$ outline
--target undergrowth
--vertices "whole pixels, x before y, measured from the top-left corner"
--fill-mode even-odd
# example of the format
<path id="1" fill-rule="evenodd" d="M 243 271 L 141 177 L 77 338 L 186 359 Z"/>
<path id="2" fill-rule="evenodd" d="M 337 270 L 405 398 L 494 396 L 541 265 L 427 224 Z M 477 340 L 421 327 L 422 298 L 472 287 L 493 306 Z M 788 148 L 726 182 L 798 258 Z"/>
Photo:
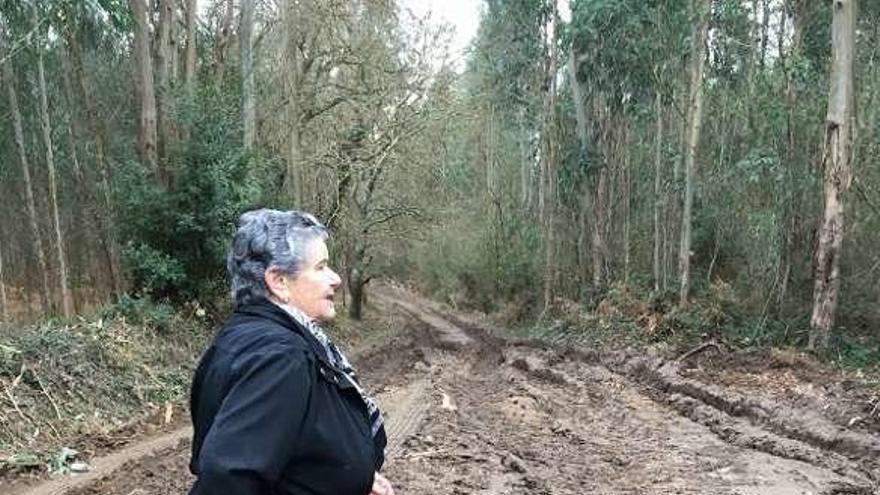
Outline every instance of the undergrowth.
<path id="1" fill-rule="evenodd" d="M 503 308 L 494 315 L 518 336 L 604 349 L 660 345 L 680 353 L 710 339 L 734 350 L 761 349 L 790 349 L 802 351 L 806 349 L 809 333 L 809 312 L 803 311 L 793 316 L 784 316 L 763 311 L 757 316 L 746 310 L 729 285 L 715 282 L 685 309 L 678 308 L 676 293 L 657 293 L 619 284 L 613 287 L 592 305 L 565 299 L 556 299 L 552 308 L 534 318 L 525 318 L 516 308 L 509 310 Z M 880 336 L 839 327 L 834 332 L 828 351 L 816 357 L 834 366 L 880 375 Z"/>
<path id="2" fill-rule="evenodd" d="M 192 370 L 211 333 L 201 310 L 179 310 L 144 299 L 123 297 L 116 303 L 88 317 L 78 317 L 68 320 L 54 320 L 31 326 L 0 326 L 0 470 L 51 465 L 58 452 L 83 435 L 108 433 L 168 403 L 180 402 L 187 396 Z"/>

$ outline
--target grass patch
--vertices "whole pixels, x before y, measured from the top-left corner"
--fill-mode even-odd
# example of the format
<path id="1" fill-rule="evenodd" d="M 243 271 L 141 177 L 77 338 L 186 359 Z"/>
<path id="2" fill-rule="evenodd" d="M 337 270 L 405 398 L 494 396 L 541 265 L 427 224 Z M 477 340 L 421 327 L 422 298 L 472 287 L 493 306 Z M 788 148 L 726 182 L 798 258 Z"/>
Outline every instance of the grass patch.
<path id="1" fill-rule="evenodd" d="M 78 317 L 68 320 L 54 320 L 31 326 L 0 326 L 0 467 L 0 471 L 20 466 L 33 467 L 35 457 L 48 464 L 59 451 L 81 436 L 106 433 L 117 429 L 169 402 L 181 402 L 187 397 L 192 371 L 211 334 L 208 323 L 193 312 L 176 312 L 169 306 L 123 296 L 119 302 L 88 317 Z"/>

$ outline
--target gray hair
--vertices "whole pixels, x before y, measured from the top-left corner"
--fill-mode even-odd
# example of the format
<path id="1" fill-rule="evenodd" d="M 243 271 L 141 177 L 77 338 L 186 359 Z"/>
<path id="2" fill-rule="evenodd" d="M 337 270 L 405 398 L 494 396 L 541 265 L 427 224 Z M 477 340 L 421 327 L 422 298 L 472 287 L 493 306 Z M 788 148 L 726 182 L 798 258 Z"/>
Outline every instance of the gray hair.
<path id="1" fill-rule="evenodd" d="M 310 241 L 317 238 L 326 241 L 329 236 L 327 229 L 313 215 L 296 210 L 284 211 L 268 209 L 260 209 L 247 212 L 240 217 L 227 260 L 227 269 L 231 282 L 231 294 L 236 305 L 246 304 L 262 299 L 268 299 L 270 293 L 265 281 L 265 272 L 271 269 L 280 270 L 292 277 L 298 275 L 304 261 L 304 247 Z"/>

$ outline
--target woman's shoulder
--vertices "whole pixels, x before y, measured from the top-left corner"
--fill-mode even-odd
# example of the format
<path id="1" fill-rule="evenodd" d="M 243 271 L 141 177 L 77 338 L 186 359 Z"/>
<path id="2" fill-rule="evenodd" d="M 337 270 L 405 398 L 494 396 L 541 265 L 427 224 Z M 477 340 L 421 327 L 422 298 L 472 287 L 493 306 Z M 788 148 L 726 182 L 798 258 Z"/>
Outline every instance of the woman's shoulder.
<path id="1" fill-rule="evenodd" d="M 298 350 L 309 351 L 309 346 L 305 339 L 297 332 L 289 327 L 275 320 L 236 313 L 232 315 L 217 335 L 215 339 L 215 345 L 233 353 L 244 352 L 250 353 L 255 352 L 270 353 L 279 351 L 286 352 Z"/>

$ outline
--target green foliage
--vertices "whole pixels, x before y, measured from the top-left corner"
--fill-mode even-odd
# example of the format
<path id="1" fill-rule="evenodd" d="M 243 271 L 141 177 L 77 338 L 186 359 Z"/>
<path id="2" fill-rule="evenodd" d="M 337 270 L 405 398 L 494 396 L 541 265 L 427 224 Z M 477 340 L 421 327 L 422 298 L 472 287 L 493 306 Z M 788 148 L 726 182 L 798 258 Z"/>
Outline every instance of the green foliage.
<path id="1" fill-rule="evenodd" d="M 147 411 L 157 409 L 167 401 L 179 402 L 185 399 L 193 367 L 210 334 L 204 321 L 172 312 L 170 306 L 153 304 L 148 300 L 123 297 L 117 304 L 99 311 L 89 319 L 80 317 L 73 321 L 20 327 L 0 326 L 0 379 L 8 383 L 19 380 L 15 393 L 19 406 L 27 410 L 29 419 L 9 424 L 0 433 L 0 453 L 17 452 L 22 445 L 28 445 L 30 452 L 44 463 L 52 460 L 61 448 L 80 435 L 119 427 Z M 34 468 L 33 458 L 11 456 L 0 462 L 0 470 Z M 12 408 L 5 397 L 0 397 L 0 408 Z M 34 431 L 44 431 L 38 438 Z"/>
<path id="2" fill-rule="evenodd" d="M 491 311 L 507 301 L 516 300 L 520 302 L 536 299 L 541 287 L 539 282 L 540 252 L 540 238 L 535 225 L 520 217 L 513 215 L 502 222 L 494 222 L 489 218 L 473 216 L 464 217 L 441 230 L 432 231 L 423 239 L 414 243 L 410 260 L 416 266 L 413 274 L 425 291 L 459 306 Z"/>
<path id="3" fill-rule="evenodd" d="M 147 328 L 162 330 L 168 328 L 174 316 L 174 308 L 166 303 L 157 303 L 146 297 L 137 298 L 126 294 L 121 297 L 114 303 L 106 307 L 100 314 L 102 318 L 109 320 L 124 319 L 127 323 Z"/>
<path id="4" fill-rule="evenodd" d="M 546 4 L 541 0 L 492 0 L 488 2 L 474 43 L 475 47 L 469 62 L 469 74 L 474 76 L 470 90 L 476 94 L 481 94 L 503 112 L 509 112 L 512 106 L 530 106 L 540 83 L 540 69 L 543 58 L 542 33 L 542 18 L 545 14 Z"/>
<path id="5" fill-rule="evenodd" d="M 567 46 L 573 46 L 580 55 L 588 57 L 589 63 L 579 63 L 582 73 L 578 77 L 587 81 L 587 90 L 611 94 L 610 101 L 616 106 L 625 95 L 649 101 L 652 95 L 651 82 L 664 77 L 664 73 L 674 71 L 688 53 L 689 19 L 688 2 L 682 0 L 666 1 L 602 0 L 578 0 L 571 3 L 572 21 L 566 27 L 564 40 Z M 661 44 L 666 48 L 662 51 L 655 48 Z"/>
<path id="6" fill-rule="evenodd" d="M 273 172 L 279 168 L 261 157 L 243 154 L 237 145 L 236 130 L 222 101 L 204 95 L 201 111 L 193 115 L 191 138 L 178 144 L 170 156 L 172 181 L 168 186 L 160 184 L 137 163 L 130 162 L 121 167 L 117 179 L 117 200 L 120 205 L 118 228 L 126 246 L 124 254 L 137 291 L 159 298 L 168 298 L 180 302 L 195 297 L 210 297 L 213 290 L 223 285 L 226 249 L 237 218 L 244 211 L 258 205 L 277 182 Z"/>
<path id="7" fill-rule="evenodd" d="M 131 273 L 133 282 L 138 289 L 146 294 L 158 295 L 162 296 L 173 294 L 186 280 L 186 273 L 183 263 L 170 255 L 145 244 L 136 244 L 130 240 L 123 252 L 128 267 Z"/>
<path id="8" fill-rule="evenodd" d="M 864 336 L 855 336 L 844 334 L 839 334 L 834 336 L 829 347 L 828 356 L 842 366 L 852 368 L 877 368 L 880 364 L 880 341 L 875 338 L 871 338 Z"/>

